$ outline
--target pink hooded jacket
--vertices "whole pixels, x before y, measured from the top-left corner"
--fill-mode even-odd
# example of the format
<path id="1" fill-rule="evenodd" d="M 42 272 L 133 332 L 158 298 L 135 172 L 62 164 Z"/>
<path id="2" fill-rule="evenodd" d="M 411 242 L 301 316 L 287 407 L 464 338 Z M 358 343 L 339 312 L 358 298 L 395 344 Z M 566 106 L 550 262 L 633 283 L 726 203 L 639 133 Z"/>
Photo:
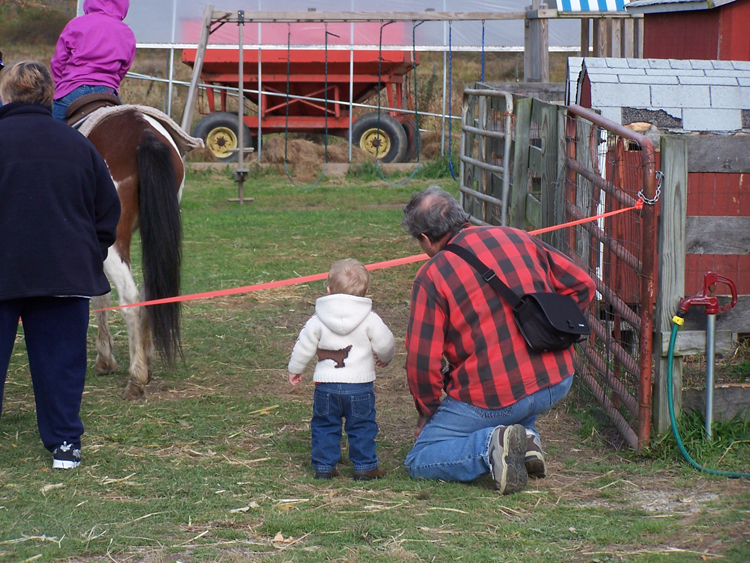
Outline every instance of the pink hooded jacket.
<path id="1" fill-rule="evenodd" d="M 136 45 L 134 33 L 123 21 L 129 9 L 129 0 L 85 0 L 83 4 L 84 15 L 73 19 L 66 25 L 59 38 L 54 55 L 51 60 L 51 73 L 55 83 L 55 99 L 61 98 L 80 86 L 84 85 L 107 86 L 118 92 L 121 81 L 130 67 L 135 57 Z"/>

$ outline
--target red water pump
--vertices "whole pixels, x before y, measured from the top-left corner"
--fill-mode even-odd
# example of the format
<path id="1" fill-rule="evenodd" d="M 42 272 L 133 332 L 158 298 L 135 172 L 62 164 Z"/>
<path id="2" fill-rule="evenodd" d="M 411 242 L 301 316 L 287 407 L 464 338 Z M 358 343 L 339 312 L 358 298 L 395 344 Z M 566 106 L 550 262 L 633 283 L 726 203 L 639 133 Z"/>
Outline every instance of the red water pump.
<path id="1" fill-rule="evenodd" d="M 686 315 L 690 307 L 694 305 L 706 307 L 707 318 L 706 339 L 706 363 L 707 367 L 706 378 L 706 397 L 705 428 L 708 439 L 712 436 L 711 426 L 713 419 L 714 364 L 715 346 L 715 321 L 716 315 L 725 313 L 733 308 L 737 303 L 737 292 L 735 284 L 729 279 L 714 272 L 710 271 L 705 273 L 701 292 L 693 296 L 681 299 L 677 316 L 681 318 Z M 717 283 L 723 283 L 729 287 L 731 294 L 731 301 L 724 306 L 720 306 L 717 297 L 713 295 Z"/>

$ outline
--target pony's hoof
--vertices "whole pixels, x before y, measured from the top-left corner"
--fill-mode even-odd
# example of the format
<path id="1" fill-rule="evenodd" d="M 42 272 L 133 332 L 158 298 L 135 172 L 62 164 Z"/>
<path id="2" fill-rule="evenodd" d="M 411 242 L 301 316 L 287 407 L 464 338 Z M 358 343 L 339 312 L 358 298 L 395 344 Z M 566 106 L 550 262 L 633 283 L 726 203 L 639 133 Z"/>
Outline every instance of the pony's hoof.
<path id="1" fill-rule="evenodd" d="M 107 375 L 113 373 L 117 370 L 117 363 L 113 358 L 110 362 L 102 361 L 97 361 L 95 365 L 95 372 L 99 375 Z"/>
<path id="2" fill-rule="evenodd" d="M 127 400 L 139 400 L 144 398 L 146 393 L 144 387 L 133 383 L 129 382 L 126 387 L 123 393 L 123 398 Z"/>

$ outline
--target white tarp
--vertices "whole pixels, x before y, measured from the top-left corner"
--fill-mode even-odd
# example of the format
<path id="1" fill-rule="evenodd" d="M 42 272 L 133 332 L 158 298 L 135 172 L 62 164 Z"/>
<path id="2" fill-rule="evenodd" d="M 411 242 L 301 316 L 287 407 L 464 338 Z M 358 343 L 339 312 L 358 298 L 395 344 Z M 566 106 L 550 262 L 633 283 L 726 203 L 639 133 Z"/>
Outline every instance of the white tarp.
<path id="1" fill-rule="evenodd" d="M 313 7 L 318 12 L 421 12 L 430 9 L 440 12 L 522 12 L 531 4 L 531 0 L 413 0 L 381 0 L 374 2 L 359 0 L 216 0 L 212 2 L 214 10 L 235 12 L 244 9 L 247 18 L 252 18 L 252 12 L 306 12 Z M 131 0 L 129 13 L 125 21 L 134 31 L 139 47 L 159 46 L 174 47 L 194 46 L 198 42 L 206 2 L 202 0 Z M 524 20 L 509 21 L 486 21 L 483 26 L 482 21 L 426 22 L 416 28 L 416 47 L 421 50 L 446 50 L 449 45 L 455 50 L 481 50 L 483 41 L 487 51 L 524 46 Z M 340 37 L 328 36 L 329 46 L 377 46 L 380 42 L 380 23 L 330 23 L 327 31 Z M 286 46 L 290 27 L 285 23 L 252 24 L 244 25 L 243 38 L 246 46 Z M 549 42 L 551 47 L 577 47 L 580 41 L 580 26 L 578 20 L 553 20 L 549 21 Z M 319 46 L 325 44 L 325 26 L 320 23 L 296 23 L 291 25 L 291 43 L 298 46 L 313 45 Z M 398 22 L 383 28 L 383 45 L 387 47 L 413 48 L 412 22 Z M 237 23 L 225 25 L 210 37 L 209 45 L 237 44 Z M 353 41 L 349 30 L 354 27 Z M 79 14 L 82 8 L 82 0 L 79 0 Z"/>

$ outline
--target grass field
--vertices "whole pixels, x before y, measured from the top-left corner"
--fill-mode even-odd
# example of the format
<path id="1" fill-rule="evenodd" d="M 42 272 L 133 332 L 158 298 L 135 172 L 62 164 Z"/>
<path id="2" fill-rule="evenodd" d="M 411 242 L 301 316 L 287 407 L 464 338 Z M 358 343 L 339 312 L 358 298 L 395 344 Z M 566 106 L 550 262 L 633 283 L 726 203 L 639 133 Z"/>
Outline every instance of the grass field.
<path id="1" fill-rule="evenodd" d="M 252 561 L 287 562 L 500 561 L 663 562 L 715 560 L 742 562 L 750 560 L 750 494 L 747 481 L 706 477 L 687 467 L 667 436 L 642 455 L 614 450 L 590 397 L 579 386 L 539 424 L 548 454 L 549 476 L 506 498 L 496 493 L 489 478 L 468 485 L 410 480 L 401 464 L 410 447 L 416 415 L 405 381 L 403 344 L 411 283 L 418 264 L 373 272 L 373 305 L 397 337 L 397 357 L 376 379 L 380 461 L 389 474 L 377 482 L 355 483 L 345 456 L 340 477 L 330 482 L 314 481 L 309 463 L 312 388 L 310 366 L 301 385 L 291 388 L 285 369 L 294 340 L 324 289 L 322 282 L 184 304 L 183 315 L 184 362 L 172 371 L 157 365 L 144 402 L 127 402 L 120 398 L 127 376 L 127 336 L 119 314 L 110 317 L 120 369 L 111 376 L 88 375 L 82 413 L 85 425 L 82 466 L 70 472 L 52 471 L 50 455 L 40 444 L 24 345 L 20 333 L 7 379 L 0 431 L 0 561 L 231 562 Z M 332 262 L 347 255 L 369 263 L 417 254 L 420 249 L 400 228 L 401 209 L 411 192 L 432 183 L 427 177 L 396 188 L 365 174 L 325 179 L 314 190 L 298 190 L 284 177 L 269 172 L 253 177 L 244 188 L 256 201 L 242 206 L 225 201 L 237 193 L 229 171 L 191 173 L 183 198 L 182 214 L 185 231 L 183 293 L 201 292 L 325 272 Z M 748 470 L 747 425 L 715 448 L 699 451 L 720 469 Z M 94 361 L 92 317 L 90 367 Z M 452 190 L 452 179 L 436 181 Z"/>

